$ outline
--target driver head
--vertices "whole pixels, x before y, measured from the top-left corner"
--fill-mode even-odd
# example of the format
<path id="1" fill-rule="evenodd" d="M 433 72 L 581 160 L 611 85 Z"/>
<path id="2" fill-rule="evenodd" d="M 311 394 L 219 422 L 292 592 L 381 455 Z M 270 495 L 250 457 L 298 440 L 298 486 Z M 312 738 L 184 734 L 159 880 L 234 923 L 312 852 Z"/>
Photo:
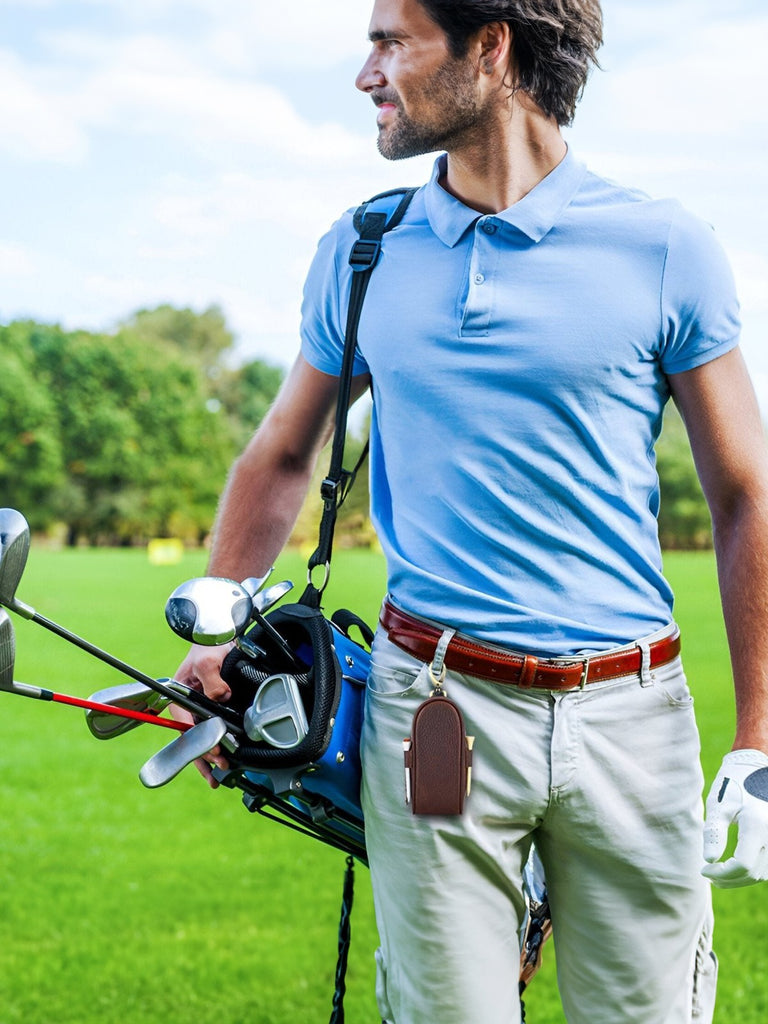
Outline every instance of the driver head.
<path id="1" fill-rule="evenodd" d="M 253 597 L 242 585 L 232 580 L 215 577 L 203 577 L 184 582 L 170 595 L 165 608 L 166 619 L 172 630 L 184 639 L 201 645 L 212 646 L 222 645 L 234 640 L 244 632 L 250 621 L 253 609 Z"/>

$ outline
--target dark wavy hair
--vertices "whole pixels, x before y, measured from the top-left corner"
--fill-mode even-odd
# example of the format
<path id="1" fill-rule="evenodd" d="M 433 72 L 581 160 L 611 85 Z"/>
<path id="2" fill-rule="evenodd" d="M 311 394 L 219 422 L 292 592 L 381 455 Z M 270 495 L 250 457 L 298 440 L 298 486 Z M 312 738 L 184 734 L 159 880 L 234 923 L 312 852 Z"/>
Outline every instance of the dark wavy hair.
<path id="1" fill-rule="evenodd" d="M 599 66 L 596 54 L 602 42 L 602 12 L 599 0 L 417 0 L 429 15 L 445 31 L 453 57 L 466 57 L 470 37 L 485 25 L 495 22 L 506 22 L 511 28 L 517 73 L 514 87 L 529 94 L 546 115 L 554 117 L 560 126 L 571 124 L 592 65 Z"/>

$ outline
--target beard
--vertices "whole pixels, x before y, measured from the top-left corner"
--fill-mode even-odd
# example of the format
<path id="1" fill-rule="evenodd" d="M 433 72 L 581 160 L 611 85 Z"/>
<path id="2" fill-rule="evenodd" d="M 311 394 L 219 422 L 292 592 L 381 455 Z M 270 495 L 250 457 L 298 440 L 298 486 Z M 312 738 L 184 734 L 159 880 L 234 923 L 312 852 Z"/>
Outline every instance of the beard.
<path id="1" fill-rule="evenodd" d="M 371 94 L 375 102 L 389 102 L 395 105 L 397 113 L 392 123 L 380 129 L 377 146 L 382 156 L 393 161 L 438 151 L 451 150 L 485 127 L 488 121 L 487 112 L 478 102 L 472 70 L 466 63 L 457 61 L 443 64 L 423 83 L 419 97 L 411 103 L 415 113 L 407 114 L 398 95 L 392 91 L 382 90 Z"/>

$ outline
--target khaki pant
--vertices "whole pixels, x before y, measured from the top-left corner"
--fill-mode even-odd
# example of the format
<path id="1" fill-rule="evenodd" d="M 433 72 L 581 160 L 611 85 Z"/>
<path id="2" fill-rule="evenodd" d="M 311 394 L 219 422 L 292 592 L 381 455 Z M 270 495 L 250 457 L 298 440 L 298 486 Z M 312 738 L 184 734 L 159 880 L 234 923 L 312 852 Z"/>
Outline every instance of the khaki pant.
<path id="1" fill-rule="evenodd" d="M 444 687 L 462 709 L 468 734 L 476 735 L 472 791 L 461 817 L 418 817 L 404 802 L 402 739 L 409 735 L 413 713 L 431 689 L 427 668 L 378 634 L 375 642 L 363 733 L 363 806 L 380 942 L 377 991 L 381 1015 L 391 1024 L 518 1024 L 519 927 L 523 908 L 521 873 L 534 840 L 544 865 L 552 913 L 560 994 L 568 1024 L 708 1024 L 713 1014 L 716 961 L 711 953 L 711 906 L 709 886 L 702 877 L 702 779 L 692 702 L 679 659 L 639 676 L 627 676 L 559 694 L 505 686 L 448 672 Z"/>

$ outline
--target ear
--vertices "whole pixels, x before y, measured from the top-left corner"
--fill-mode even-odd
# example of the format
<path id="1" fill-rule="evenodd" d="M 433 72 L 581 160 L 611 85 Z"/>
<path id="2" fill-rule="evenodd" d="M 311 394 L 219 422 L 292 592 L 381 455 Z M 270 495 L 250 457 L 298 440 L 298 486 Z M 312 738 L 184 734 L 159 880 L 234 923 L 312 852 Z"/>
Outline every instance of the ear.
<path id="1" fill-rule="evenodd" d="M 483 26 L 478 32 L 474 41 L 474 51 L 477 56 L 477 66 L 479 71 L 490 76 L 500 72 L 504 77 L 509 69 L 512 47 L 512 34 L 509 24 L 505 22 L 493 22 Z"/>

